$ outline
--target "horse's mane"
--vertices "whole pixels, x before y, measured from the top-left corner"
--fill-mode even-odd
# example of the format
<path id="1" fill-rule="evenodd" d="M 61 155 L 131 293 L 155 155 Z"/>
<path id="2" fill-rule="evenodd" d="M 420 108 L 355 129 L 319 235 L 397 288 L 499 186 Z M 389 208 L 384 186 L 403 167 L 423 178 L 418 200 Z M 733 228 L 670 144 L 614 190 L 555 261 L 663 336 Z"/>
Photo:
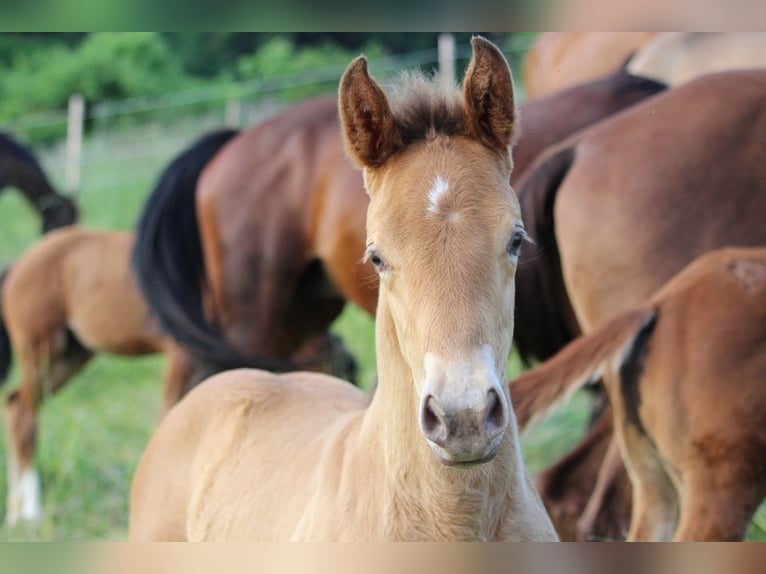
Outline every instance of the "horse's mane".
<path id="1" fill-rule="evenodd" d="M 437 134 L 454 135 L 462 132 L 464 128 L 464 119 L 461 94 L 457 86 L 445 92 L 437 76 L 429 76 L 419 72 L 406 72 L 401 75 L 396 88 L 390 91 L 390 102 L 395 124 L 399 130 L 405 144 L 431 138 Z"/>

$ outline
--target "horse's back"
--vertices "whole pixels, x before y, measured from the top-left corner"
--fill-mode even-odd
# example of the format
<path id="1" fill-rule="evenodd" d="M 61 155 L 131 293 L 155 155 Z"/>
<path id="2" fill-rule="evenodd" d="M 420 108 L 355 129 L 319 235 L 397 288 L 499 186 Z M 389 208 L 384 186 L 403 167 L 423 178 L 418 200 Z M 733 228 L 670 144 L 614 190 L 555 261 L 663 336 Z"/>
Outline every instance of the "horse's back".
<path id="1" fill-rule="evenodd" d="M 629 70 L 634 74 L 655 79 L 672 86 L 676 86 L 703 75 L 728 70 L 736 70 L 766 67 L 766 34 L 759 32 L 722 32 L 708 33 L 677 32 L 661 34 L 641 48 L 629 64 Z"/>
<path id="2" fill-rule="evenodd" d="M 766 211 L 766 164 L 759 159 L 766 132 L 766 109 L 761 105 L 766 88 L 766 72 L 725 72 L 705 77 L 658 96 L 582 134 L 574 145 L 575 158 L 556 194 L 554 213 L 555 231 L 568 292 L 586 332 L 595 323 L 645 299 L 702 252 L 730 245 L 749 246 L 766 244 L 766 229 L 759 216 Z M 598 233 L 594 233 L 593 222 L 598 221 Z"/>
<path id="3" fill-rule="evenodd" d="M 46 332 L 51 326 L 63 321 L 66 313 L 65 291 L 66 267 L 73 249 L 80 245 L 88 233 L 76 227 L 68 227 L 54 230 L 46 234 L 29 247 L 13 264 L 3 286 L 2 301 L 6 320 L 13 331 L 25 332 L 27 325 L 35 326 L 42 332 Z"/>
<path id="4" fill-rule="evenodd" d="M 83 230 L 74 226 L 55 230 L 47 234 L 34 245 L 14 264 L 4 291 L 9 311 L 9 321 L 21 327 L 17 330 L 37 339 L 66 326 L 83 345 L 89 349 L 131 354 L 157 351 L 162 343 L 156 325 L 150 320 L 148 310 L 136 287 L 129 263 L 134 237 L 131 232 Z"/>
<path id="5" fill-rule="evenodd" d="M 289 539 L 311 498 L 318 467 L 329 463 L 325 458 L 328 447 L 370 399 L 348 383 L 324 375 L 312 373 L 293 373 L 279 376 L 263 371 L 240 369 L 217 375 L 198 386 L 165 417 L 154 434 L 142 458 L 133 484 L 130 535 L 135 540 L 180 539 L 204 540 L 225 539 Z M 268 524 L 258 519 L 262 516 L 270 516 Z"/>

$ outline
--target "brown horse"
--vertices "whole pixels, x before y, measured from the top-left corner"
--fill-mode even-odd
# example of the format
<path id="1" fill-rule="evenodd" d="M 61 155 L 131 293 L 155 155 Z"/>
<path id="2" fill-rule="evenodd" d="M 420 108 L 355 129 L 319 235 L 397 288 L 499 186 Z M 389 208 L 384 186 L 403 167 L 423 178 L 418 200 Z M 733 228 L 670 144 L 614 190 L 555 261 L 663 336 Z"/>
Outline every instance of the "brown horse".
<path id="1" fill-rule="evenodd" d="M 523 67 L 523 81 L 527 98 L 534 99 L 611 74 L 635 52 L 656 34 L 649 32 L 549 32 L 540 34 L 525 56 Z"/>
<path id="2" fill-rule="evenodd" d="M 364 57 L 351 63 L 340 83 L 340 106 L 346 149 L 362 170 L 369 195 L 367 255 L 381 279 L 375 331 L 380 381 L 372 401 L 350 385 L 326 376 L 297 373 L 279 376 L 259 371 L 229 371 L 198 387 L 162 421 L 140 462 L 132 491 L 130 535 L 133 540 L 181 539 L 344 540 L 553 540 L 556 536 L 524 468 L 504 372 L 513 332 L 514 274 L 524 234 L 519 206 L 509 182 L 515 110 L 510 70 L 501 52 L 486 40 L 474 38 L 472 59 L 463 84 L 463 95 L 439 93 L 439 84 L 412 75 L 390 103 L 380 86 L 369 77 Z"/>
<path id="3" fill-rule="evenodd" d="M 752 517 L 766 493 L 766 352 L 766 248 L 734 248 L 710 252 L 691 263 L 645 304 L 621 314 L 566 347 L 551 360 L 521 376 L 510 384 L 520 425 L 594 377 L 611 372 L 606 388 L 612 407 L 618 444 L 633 484 L 633 512 L 628 540 L 742 540 Z"/>
<path id="4" fill-rule="evenodd" d="M 134 285 L 129 263 L 133 240 L 132 233 L 90 232 L 71 227 L 48 233 L 15 262 L 2 286 L 2 319 L 7 327 L 6 356 L 11 345 L 20 363 L 21 382 L 19 388 L 8 396 L 5 411 L 7 428 L 9 485 L 6 523 L 13 525 L 20 519 L 36 521 L 42 518 L 38 478 L 34 465 L 37 431 L 37 412 L 44 398 L 58 390 L 85 365 L 95 352 L 107 352 L 124 355 L 166 352 L 169 360 L 166 377 L 165 402 L 166 409 L 179 399 L 189 374 L 190 363 L 184 353 L 169 339 L 162 336 Z M 7 374 L 9 359 L 1 368 Z"/>
<path id="5" fill-rule="evenodd" d="M 56 192 L 46 175 L 31 151 L 14 140 L 6 134 L 0 133 L 0 191 L 7 186 L 14 187 L 20 191 L 43 220 L 43 232 L 59 227 L 75 223 L 77 219 L 77 209 L 72 199 Z"/>
<path id="6" fill-rule="evenodd" d="M 766 140 L 766 112 L 761 104 L 766 90 L 766 72 L 745 71 L 708 75 L 656 97 L 594 127 L 549 151 L 528 173 L 519 186 L 519 198 L 525 210 L 528 232 L 539 244 L 534 272 L 539 288 L 532 282 L 519 284 L 519 298 L 550 295 L 549 304 L 587 333 L 602 321 L 645 300 L 679 270 L 702 253 L 729 245 L 754 246 L 766 244 L 766 230 L 760 214 L 766 213 L 766 164 L 761 160 L 762 142 Z M 527 324 L 517 317 L 521 333 Z M 583 513 L 568 513 L 575 521 Z M 570 332 L 559 338 L 565 341 Z"/>
<path id="7" fill-rule="evenodd" d="M 365 238 L 364 222 L 368 201 L 359 174 L 343 155 L 335 99 L 325 98 L 299 104 L 244 133 L 221 132 L 198 142 L 171 164 L 148 201 L 139 227 L 135 263 L 141 290 L 165 329 L 196 355 L 219 367 L 258 366 L 274 370 L 290 370 L 300 366 L 284 360 L 305 340 L 323 334 L 348 300 L 373 315 L 377 298 L 377 280 L 370 265 L 361 262 Z M 619 71 L 609 77 L 519 106 L 524 132 L 515 148 L 513 183 L 544 147 L 663 90 L 664 85 Z M 547 357 L 558 349 L 540 352 L 539 336 L 531 333 L 520 346 L 525 356 Z M 519 312 L 531 314 L 533 296 Z M 526 258 L 521 265 L 519 281 L 525 281 Z"/>

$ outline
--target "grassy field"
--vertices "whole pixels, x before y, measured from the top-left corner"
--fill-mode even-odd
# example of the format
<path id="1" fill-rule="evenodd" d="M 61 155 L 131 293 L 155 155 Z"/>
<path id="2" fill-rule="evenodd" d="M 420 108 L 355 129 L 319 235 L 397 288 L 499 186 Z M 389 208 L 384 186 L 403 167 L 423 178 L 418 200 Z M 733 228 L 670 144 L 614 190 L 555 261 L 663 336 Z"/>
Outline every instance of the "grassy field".
<path id="1" fill-rule="evenodd" d="M 123 540 L 126 536 L 130 482 L 138 459 L 157 420 L 161 395 L 162 356 L 130 359 L 102 355 L 97 357 L 66 388 L 46 402 L 41 414 L 38 459 L 44 494 L 45 521 L 39 528 L 0 529 L 0 540 Z M 97 159 L 86 170 L 79 199 L 83 210 L 82 225 L 87 228 L 131 229 L 154 179 L 171 155 L 186 145 L 201 127 L 178 130 L 178 145 L 166 145 L 149 159 L 144 155 L 135 161 L 110 159 L 110 140 L 102 138 L 88 142 L 89 157 Z M 524 439 L 524 453 L 531 471 L 536 472 L 555 459 L 577 441 L 584 429 L 587 401 L 577 396 L 570 405 L 553 414 Z M 15 192 L 0 193 L 0 264 L 6 265 L 36 239 L 40 223 Z M 374 380 L 373 320 L 350 305 L 332 328 L 342 336 L 360 364 L 362 385 L 369 386 Z M 5 514 L 5 440 L 0 448 L 0 514 Z M 18 374 L 15 368 L 5 386 L 6 391 L 17 383 Z M 511 359 L 511 373 L 521 370 L 516 356 Z M 143 137 L 149 141 L 153 127 L 146 127 Z M 763 531 L 755 528 L 752 537 L 763 538 Z M 47 160 L 53 163 L 55 153 Z"/>

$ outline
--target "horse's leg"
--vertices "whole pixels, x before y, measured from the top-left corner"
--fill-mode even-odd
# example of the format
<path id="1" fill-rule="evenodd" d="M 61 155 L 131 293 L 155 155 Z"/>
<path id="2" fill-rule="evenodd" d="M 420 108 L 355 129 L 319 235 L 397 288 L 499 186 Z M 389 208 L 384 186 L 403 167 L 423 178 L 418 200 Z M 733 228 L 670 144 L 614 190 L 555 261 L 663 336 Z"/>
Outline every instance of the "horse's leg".
<path id="1" fill-rule="evenodd" d="M 622 467 L 622 462 L 616 440 L 612 437 L 606 453 L 599 469 L 594 490 L 590 497 L 581 517 L 577 521 L 576 528 L 577 538 L 580 542 L 589 540 L 594 533 L 598 516 L 604 506 L 607 494 Z"/>
<path id="2" fill-rule="evenodd" d="M 8 487 L 6 513 L 6 523 L 12 527 L 22 519 L 37 522 L 42 518 L 42 509 L 40 498 L 39 476 L 33 465 L 36 444 L 38 399 L 40 395 L 39 382 L 41 372 L 39 355 L 29 348 L 23 349 L 17 348 L 16 353 L 19 359 L 21 375 L 21 386 L 6 398 L 5 413 L 6 435 L 8 439 L 7 467 L 8 475 Z"/>
<path id="3" fill-rule="evenodd" d="M 679 524 L 672 541 L 740 541 L 744 539 L 750 522 L 765 494 L 763 485 L 753 482 L 751 469 L 742 468 L 734 470 L 739 477 L 725 486 L 715 483 L 709 471 L 690 478 L 684 485 Z M 720 475 L 725 462 L 715 468 L 715 478 Z"/>
<path id="4" fill-rule="evenodd" d="M 194 382 L 193 378 L 194 370 L 194 362 L 187 352 L 177 345 L 171 343 L 165 348 L 166 364 L 164 379 L 164 393 L 161 417 L 165 415 L 190 389 Z"/>
<path id="5" fill-rule="evenodd" d="M 42 517 L 42 508 L 39 475 L 34 465 L 37 437 L 37 412 L 46 394 L 56 392 L 77 372 L 82 368 L 93 354 L 72 338 L 68 338 L 64 348 L 48 360 L 47 373 L 43 367 L 50 344 L 31 346 L 18 345 L 17 349 L 22 377 L 20 387 L 7 397 L 5 409 L 6 433 L 9 439 L 8 454 L 8 497 L 6 521 L 11 526 L 21 519 L 31 522 L 39 522 Z M 48 384 L 43 388 L 44 380 Z"/>
<path id="6" fill-rule="evenodd" d="M 634 427 L 622 428 L 622 453 L 633 487 L 631 523 L 627 541 L 666 541 L 670 539 L 678 521 L 678 494 L 660 459 L 655 447 L 647 436 Z"/>

